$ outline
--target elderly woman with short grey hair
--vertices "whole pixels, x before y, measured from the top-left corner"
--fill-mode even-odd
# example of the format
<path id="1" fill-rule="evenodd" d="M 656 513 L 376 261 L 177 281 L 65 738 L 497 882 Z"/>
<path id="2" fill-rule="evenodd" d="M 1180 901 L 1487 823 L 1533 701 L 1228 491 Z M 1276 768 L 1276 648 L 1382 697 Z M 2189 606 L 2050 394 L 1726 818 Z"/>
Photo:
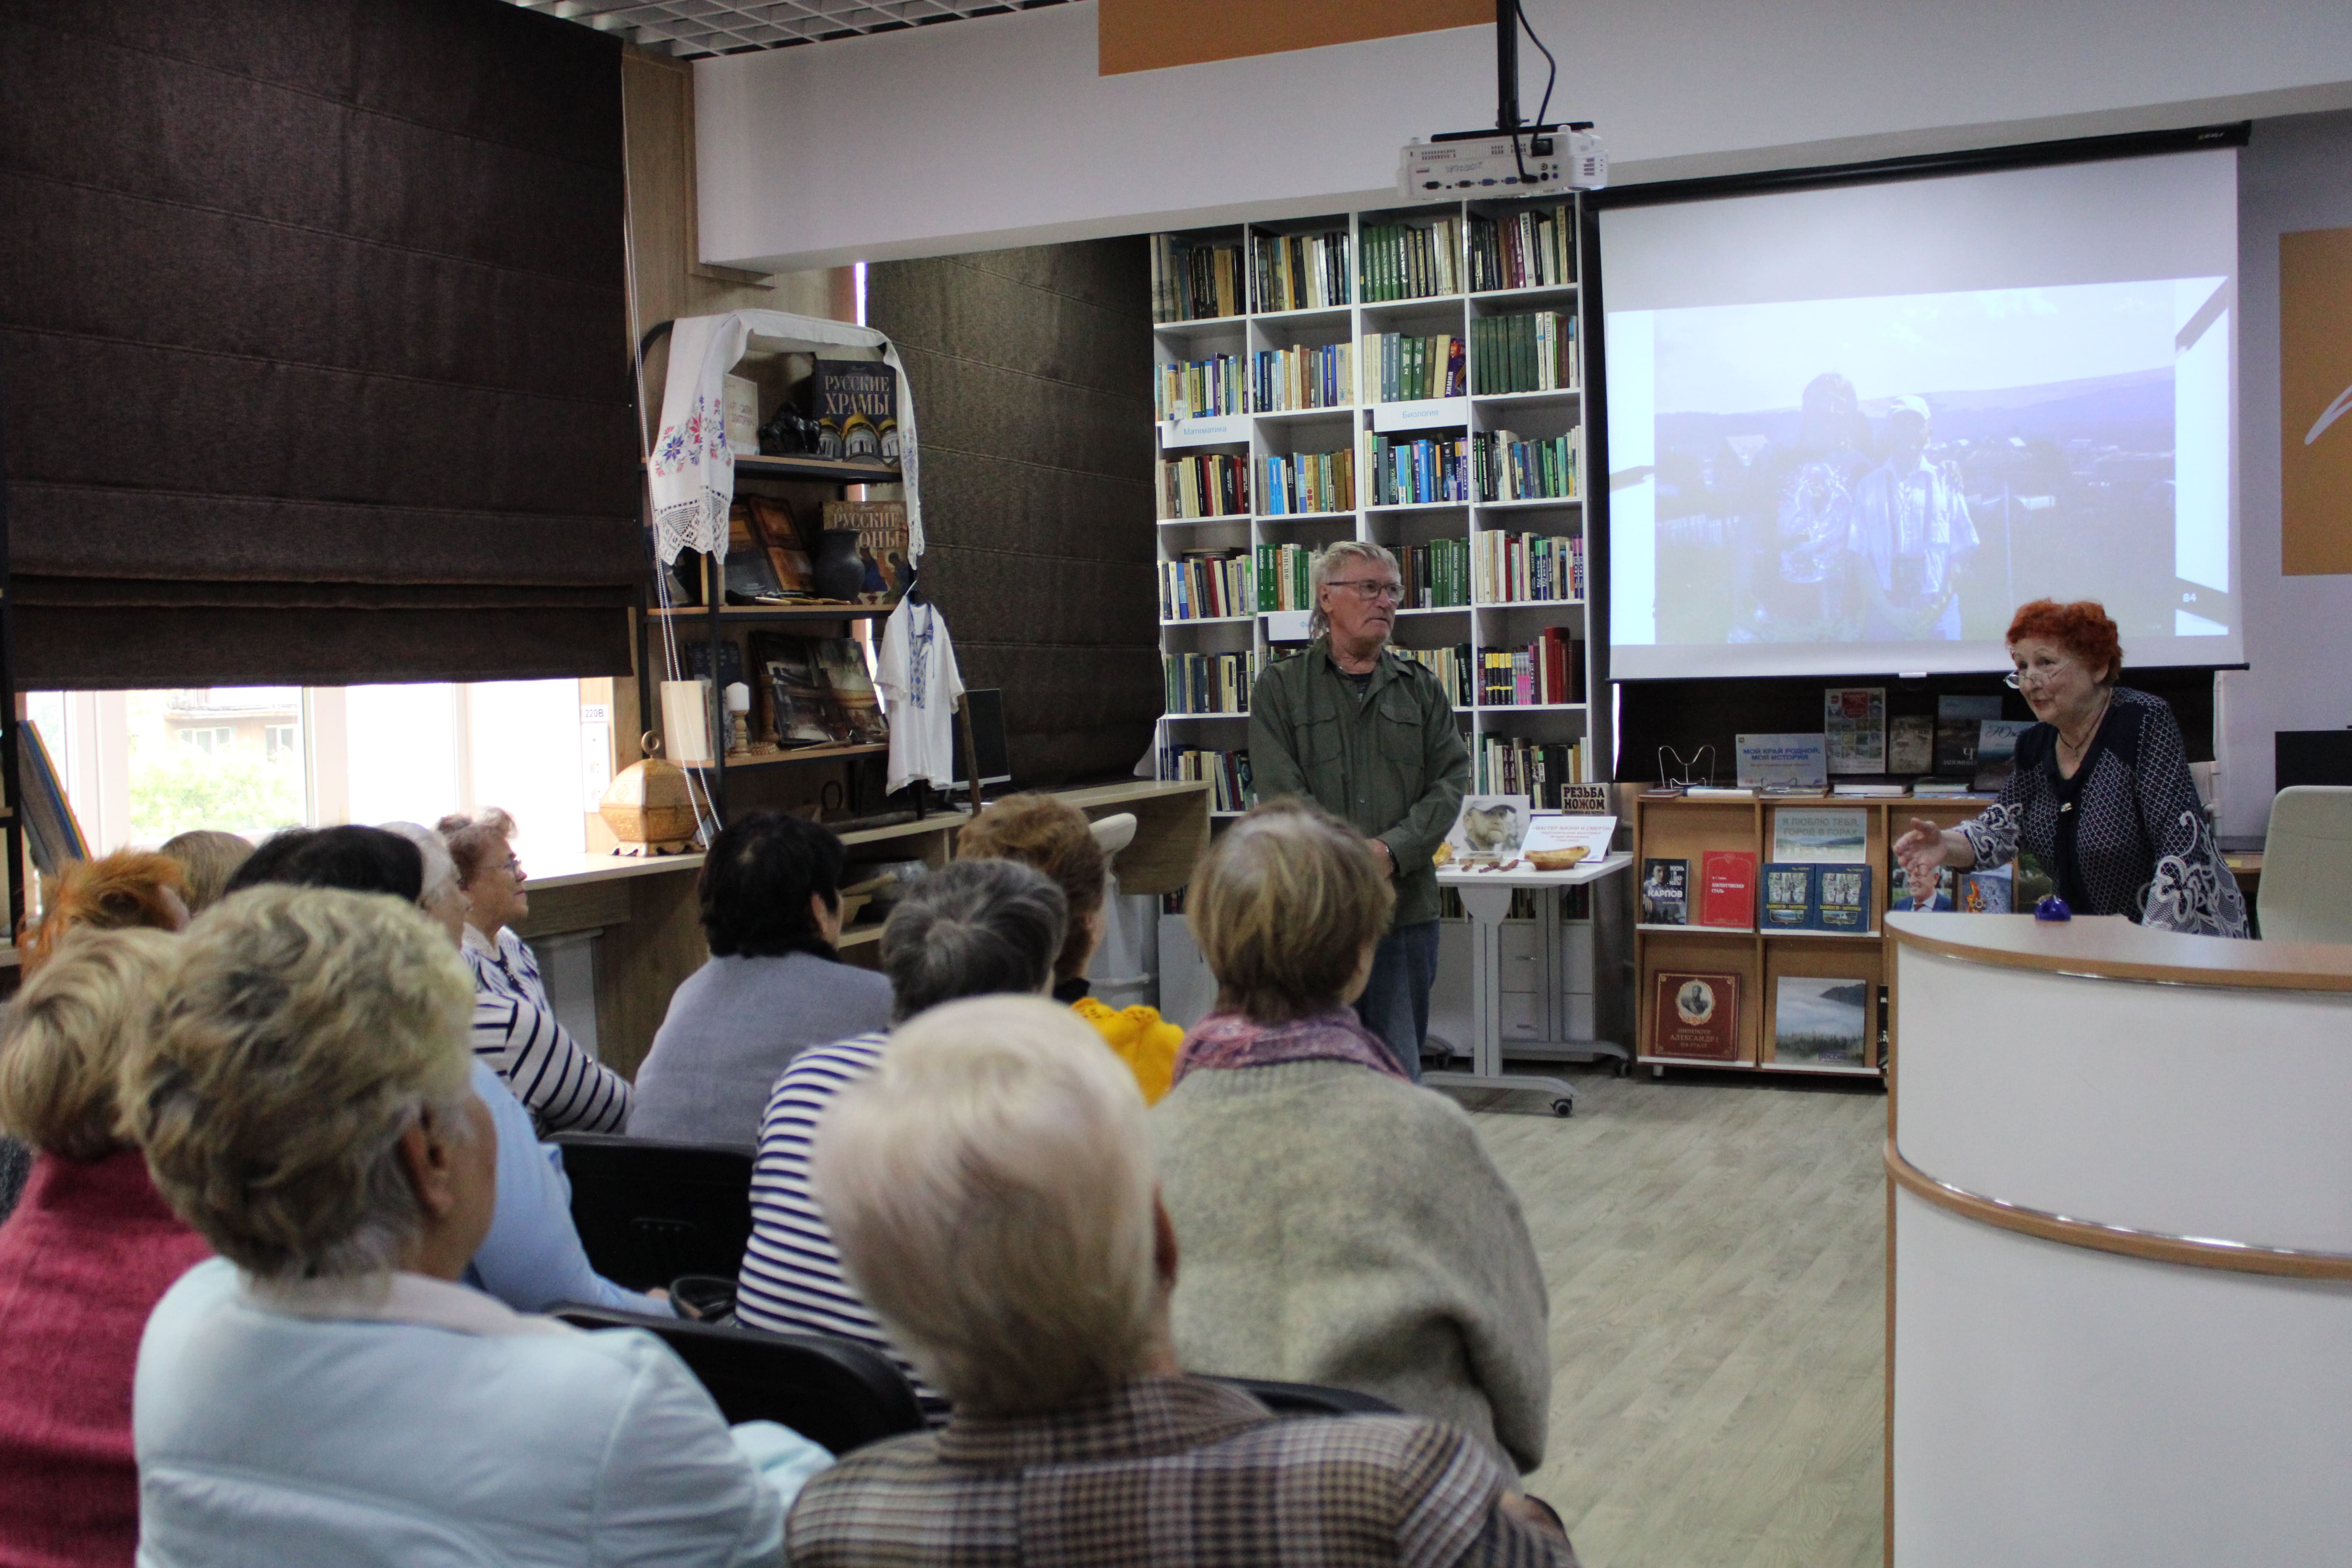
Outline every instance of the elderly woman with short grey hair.
<path id="1" fill-rule="evenodd" d="M 766 1108 L 752 1181 L 753 1229 L 739 1275 L 738 1318 L 748 1326 L 777 1331 L 827 1333 L 860 1342 L 889 1356 L 917 1382 L 917 1392 L 934 1418 L 944 1414 L 945 1402 L 924 1384 L 846 1276 L 812 1185 L 812 1147 L 818 1122 L 835 1097 L 883 1062 L 891 1036 L 878 1031 L 802 1051 L 779 1077 Z M 892 986 L 894 1026 L 947 1002 L 992 994 L 1049 995 L 1067 921 L 1067 900 L 1054 881 L 1026 865 L 1008 860 L 960 860 L 913 883 L 888 919 L 881 938 L 881 959 Z"/>
<path id="2" fill-rule="evenodd" d="M 780 1563 L 782 1516 L 803 1481 L 830 1460 L 818 1447 L 771 1423 L 729 1428 L 708 1394 L 666 1346 L 636 1330 L 585 1335 L 457 1284 L 491 1225 L 499 1148 L 494 1121 L 472 1087 L 467 1037 L 474 985 L 453 944 L 417 910 L 385 896 L 279 885 L 243 892 L 209 914 L 185 939 L 154 1026 L 123 1067 L 125 1116 L 166 1202 L 221 1254 L 185 1274 L 155 1308 L 140 1350 L 132 1421 L 141 1482 L 140 1561 L 151 1568 L 222 1562 L 489 1560 L 696 1564 Z"/>

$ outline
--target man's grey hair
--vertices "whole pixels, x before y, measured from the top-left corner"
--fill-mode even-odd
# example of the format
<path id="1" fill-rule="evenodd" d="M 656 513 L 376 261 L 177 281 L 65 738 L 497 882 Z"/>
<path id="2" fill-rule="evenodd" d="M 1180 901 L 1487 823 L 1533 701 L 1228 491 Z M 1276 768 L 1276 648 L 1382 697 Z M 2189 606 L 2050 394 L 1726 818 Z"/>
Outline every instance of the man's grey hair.
<path id="1" fill-rule="evenodd" d="M 1310 637 L 1319 637 L 1328 633 L 1329 621 L 1321 603 L 1321 589 L 1349 570 L 1366 564 L 1377 564 L 1402 575 L 1396 556 L 1383 546 L 1369 541 L 1345 540 L 1334 542 L 1315 558 L 1312 573 L 1315 604 L 1310 616 L 1308 630 Z"/>
<path id="2" fill-rule="evenodd" d="M 881 962 L 893 987 L 893 1023 L 902 1022 L 949 1000 L 999 993 L 1039 994 L 1045 989 L 1065 938 L 1067 903 L 1059 887 L 1039 871 L 1015 861 L 994 859 L 960 860 L 919 880 L 905 893 L 885 926 L 881 940 Z"/>

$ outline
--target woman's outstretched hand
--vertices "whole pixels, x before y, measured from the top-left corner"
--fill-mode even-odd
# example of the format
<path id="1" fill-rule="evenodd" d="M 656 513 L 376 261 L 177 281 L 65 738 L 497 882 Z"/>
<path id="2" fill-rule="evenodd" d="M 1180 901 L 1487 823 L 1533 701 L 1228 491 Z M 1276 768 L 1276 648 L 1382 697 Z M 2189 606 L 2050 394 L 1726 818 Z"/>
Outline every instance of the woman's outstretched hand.
<path id="1" fill-rule="evenodd" d="M 1941 868 L 1951 858 L 1942 828 L 1927 819 L 1913 818 L 1909 829 L 1895 841 L 1893 851 L 1902 864 L 1916 900 L 1920 889 L 1932 889 Z"/>

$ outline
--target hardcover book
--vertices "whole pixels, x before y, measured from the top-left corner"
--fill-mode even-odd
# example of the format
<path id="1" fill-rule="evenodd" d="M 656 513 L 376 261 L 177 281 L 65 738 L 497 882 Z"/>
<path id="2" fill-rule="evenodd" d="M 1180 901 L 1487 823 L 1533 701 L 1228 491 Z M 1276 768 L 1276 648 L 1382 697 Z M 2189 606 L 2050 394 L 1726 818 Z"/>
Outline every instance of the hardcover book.
<path id="1" fill-rule="evenodd" d="M 783 594 L 789 597 L 807 597 L 814 595 L 812 557 L 791 507 L 782 499 L 766 494 L 746 497 L 736 504 L 747 507 L 752 536 L 763 549 L 772 571 Z"/>
<path id="2" fill-rule="evenodd" d="M 889 365 L 875 361 L 846 361 L 818 358 L 804 386 L 806 412 L 819 423 L 819 457 L 895 465 L 899 462 L 898 428 L 896 415 L 896 374 Z"/>
<path id="3" fill-rule="evenodd" d="M 1866 866 L 1824 865 L 1818 868 L 1816 881 L 1816 925 L 1822 931 L 1859 934 L 1869 931 L 1870 870 Z"/>
<path id="4" fill-rule="evenodd" d="M 752 657 L 761 677 L 754 693 L 761 726 L 782 748 L 885 743 L 888 738 L 887 725 L 858 646 L 849 638 L 811 638 L 774 633 L 753 634 Z"/>
<path id="5" fill-rule="evenodd" d="M 1893 718 L 1889 722 L 1887 755 L 1885 772 L 1891 774 L 1912 774 L 1927 773 L 1932 769 L 1936 723 L 1933 719 L 1922 714 Z"/>
<path id="6" fill-rule="evenodd" d="M 1752 928 L 1755 921 L 1755 880 L 1757 859 L 1752 851 L 1710 850 L 1702 856 L 1701 880 L 1698 924 L 1709 927 L 1744 930 Z"/>
<path id="7" fill-rule="evenodd" d="M 1689 923 L 1687 888 L 1689 862 L 1682 858 L 1645 858 L 1641 890 L 1641 921 L 1645 924 L 1684 926 Z"/>
<path id="8" fill-rule="evenodd" d="M 1998 696 L 1946 696 L 1938 697 L 1935 750 L 1936 771 L 1972 775 L 1976 768 L 1979 727 L 1984 720 L 1999 720 L 2003 700 Z"/>
<path id="9" fill-rule="evenodd" d="M 1956 905 L 1959 911 L 1976 913 L 2010 913 L 2013 908 L 2011 868 L 2005 866 L 1994 869 L 1965 872 L 1959 875 Z"/>
<path id="10" fill-rule="evenodd" d="M 738 500 L 730 508 L 728 553 L 724 563 L 725 602 L 761 604 L 783 602 L 793 597 L 781 580 L 768 554 L 764 541 L 754 527 L 749 501 Z"/>
<path id="11" fill-rule="evenodd" d="M 1885 688 L 1829 688 L 1824 689 L 1824 724 L 1828 773 L 1876 774 L 1887 772 L 1885 697 Z"/>
<path id="12" fill-rule="evenodd" d="M 1769 863 L 1761 868 L 1763 889 L 1761 927 L 1766 930 L 1792 931 L 1812 929 L 1814 925 L 1815 867 L 1801 863 Z"/>
<path id="13" fill-rule="evenodd" d="M 1786 1063 L 1864 1066 L 1874 1002 L 1871 982 L 1857 978 L 1781 975 L 1775 982 L 1772 1060 Z"/>
<path id="14" fill-rule="evenodd" d="M 1649 1054 L 1655 1057 L 1724 1062 L 1739 1060 L 1738 1002 L 1739 976 L 1733 973 L 1704 973 L 1661 972 L 1656 974 Z"/>
<path id="15" fill-rule="evenodd" d="M 823 521 L 826 531 L 850 531 L 858 536 L 858 555 L 866 575 L 856 602 L 867 605 L 893 605 L 905 595 L 912 575 L 908 555 L 909 538 L 907 510 L 904 501 L 830 501 L 824 503 Z"/>

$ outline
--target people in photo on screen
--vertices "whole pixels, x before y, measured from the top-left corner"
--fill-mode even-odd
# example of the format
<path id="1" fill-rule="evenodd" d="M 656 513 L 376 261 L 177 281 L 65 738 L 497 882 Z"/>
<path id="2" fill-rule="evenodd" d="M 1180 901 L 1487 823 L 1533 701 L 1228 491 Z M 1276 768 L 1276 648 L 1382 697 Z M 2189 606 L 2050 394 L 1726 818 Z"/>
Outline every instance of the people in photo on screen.
<path id="1" fill-rule="evenodd" d="M 1871 434 L 1849 377 L 1827 371 L 1810 381 L 1801 393 L 1799 429 L 1793 444 L 1773 444 L 1755 465 L 1760 483 L 1744 519 L 1734 572 L 1737 611 L 1729 642 L 1852 640 L 1859 626 L 1849 606 L 1848 546 L 1856 484 L 1871 467 Z"/>
<path id="2" fill-rule="evenodd" d="M 1863 477 L 1854 497 L 1848 541 L 1864 598 L 1862 641 L 1959 640 L 1962 616 L 1958 586 L 1979 546 L 1958 467 L 1927 458 L 1932 418 L 1927 403 L 1917 396 L 1896 397 L 1887 417 L 1888 457 L 1881 466 Z"/>

